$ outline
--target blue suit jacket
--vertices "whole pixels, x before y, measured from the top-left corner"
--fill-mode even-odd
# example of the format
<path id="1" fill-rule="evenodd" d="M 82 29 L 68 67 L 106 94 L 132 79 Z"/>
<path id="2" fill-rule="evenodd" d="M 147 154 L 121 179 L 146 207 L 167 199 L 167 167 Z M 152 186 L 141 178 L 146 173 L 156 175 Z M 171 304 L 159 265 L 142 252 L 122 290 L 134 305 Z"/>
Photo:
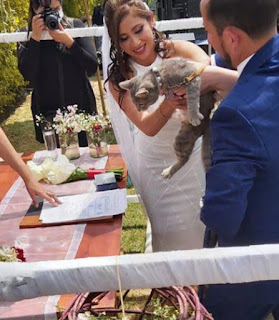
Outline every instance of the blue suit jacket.
<path id="1" fill-rule="evenodd" d="M 275 36 L 252 57 L 244 69 L 236 85 L 228 96 L 221 104 L 215 113 L 211 122 L 212 138 L 212 166 L 207 175 L 206 193 L 204 199 L 204 205 L 201 212 L 201 220 L 210 228 L 217 232 L 219 246 L 233 246 L 268 243 L 279 243 L 279 37 Z"/>

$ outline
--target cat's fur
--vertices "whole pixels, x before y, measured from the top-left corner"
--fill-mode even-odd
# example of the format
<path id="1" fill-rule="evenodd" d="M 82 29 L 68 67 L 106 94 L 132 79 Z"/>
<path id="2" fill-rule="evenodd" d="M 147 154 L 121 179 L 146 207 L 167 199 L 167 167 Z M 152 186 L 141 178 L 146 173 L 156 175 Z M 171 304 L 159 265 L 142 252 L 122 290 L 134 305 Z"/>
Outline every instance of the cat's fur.
<path id="1" fill-rule="evenodd" d="M 196 140 L 203 135 L 202 154 L 202 159 L 206 172 L 211 164 L 211 155 L 209 129 L 210 114 L 214 104 L 213 94 L 209 93 L 200 97 L 200 76 L 196 76 L 190 83 L 186 85 L 187 99 L 188 110 L 179 110 L 181 117 L 181 127 L 178 134 L 175 139 L 174 148 L 178 161 L 162 172 L 162 176 L 169 179 L 176 172 L 187 162 L 192 152 Z M 172 58 L 170 59 L 164 59 L 161 65 L 155 70 L 148 70 L 145 74 L 137 76 L 129 80 L 121 82 L 119 86 L 126 90 L 130 90 L 132 100 L 139 111 L 145 110 L 151 105 L 156 102 L 161 92 L 166 94 L 183 84 L 186 77 L 190 75 L 198 69 L 199 65 L 189 60 L 182 58 Z"/>

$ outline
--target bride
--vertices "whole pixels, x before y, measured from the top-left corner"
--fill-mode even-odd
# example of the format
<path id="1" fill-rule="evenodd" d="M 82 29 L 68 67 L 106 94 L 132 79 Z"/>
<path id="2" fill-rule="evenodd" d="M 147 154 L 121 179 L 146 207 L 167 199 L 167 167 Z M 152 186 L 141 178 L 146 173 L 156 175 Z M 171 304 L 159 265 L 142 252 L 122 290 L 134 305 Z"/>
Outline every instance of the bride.
<path id="1" fill-rule="evenodd" d="M 160 64 L 162 59 L 177 56 L 188 58 L 205 64 L 209 64 L 209 59 L 205 52 L 197 46 L 189 42 L 183 41 L 164 41 L 162 34 L 155 29 L 153 14 L 142 0 L 106 0 L 104 8 L 104 15 L 108 33 L 103 36 L 103 58 L 104 72 L 108 71 L 106 84 L 110 113 L 115 133 L 128 169 L 129 174 L 137 191 L 140 195 L 151 223 L 153 251 L 165 251 L 201 248 L 203 244 L 204 226 L 199 217 L 200 209 L 199 204 L 205 189 L 205 175 L 201 159 L 201 138 L 197 141 L 189 161 L 170 179 L 164 179 L 161 175 L 162 170 L 172 164 L 175 159 L 173 144 L 177 133 L 180 127 L 180 121 L 171 117 L 175 110 L 186 105 L 185 99 L 181 96 L 176 95 L 169 99 L 162 98 L 154 105 L 150 106 L 147 111 L 139 112 L 131 100 L 130 93 L 121 89 L 119 83 Z"/>

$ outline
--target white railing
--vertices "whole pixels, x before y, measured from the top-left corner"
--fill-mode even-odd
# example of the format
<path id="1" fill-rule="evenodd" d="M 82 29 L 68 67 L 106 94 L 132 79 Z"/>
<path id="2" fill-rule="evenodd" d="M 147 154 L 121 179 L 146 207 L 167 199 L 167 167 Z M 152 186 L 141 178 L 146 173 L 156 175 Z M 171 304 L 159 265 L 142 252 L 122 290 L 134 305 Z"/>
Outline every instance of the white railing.
<path id="1" fill-rule="evenodd" d="M 203 28 L 203 22 L 202 18 L 184 18 L 186 19 L 169 20 L 165 20 L 156 22 L 156 26 L 158 30 L 163 31 L 168 31 L 183 30 L 192 29 Z M 78 37 L 95 36 L 95 37 L 102 36 L 104 27 L 87 27 L 84 28 L 67 29 L 67 32 L 74 38 Z M 13 33 L 0 33 L 0 43 L 23 42 L 27 40 L 27 32 L 17 32 Z M 47 33 L 43 36 L 42 40 L 47 40 L 51 39 L 50 35 Z"/>
<path id="2" fill-rule="evenodd" d="M 90 258 L 56 261 L 47 261 L 28 263 L 8 263 L 4 262 L 0 263 L 0 301 L 16 301 L 40 296 L 51 295 L 118 290 L 120 279 L 122 289 L 149 288 L 157 288 L 175 285 L 194 285 L 216 283 L 239 283 L 266 280 L 279 280 L 279 245 L 260 245 L 245 247 L 232 247 L 208 249 L 152 253 Z M 119 270 L 119 279 L 117 275 Z"/>

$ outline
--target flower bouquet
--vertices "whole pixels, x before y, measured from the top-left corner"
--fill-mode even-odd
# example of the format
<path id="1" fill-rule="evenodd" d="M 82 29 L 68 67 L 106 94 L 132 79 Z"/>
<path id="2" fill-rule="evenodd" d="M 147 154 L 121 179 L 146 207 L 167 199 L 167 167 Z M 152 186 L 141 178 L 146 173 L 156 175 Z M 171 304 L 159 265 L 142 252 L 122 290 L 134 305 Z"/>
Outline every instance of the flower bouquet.
<path id="1" fill-rule="evenodd" d="M 80 117 L 80 123 L 83 130 L 86 131 L 90 156 L 95 158 L 102 157 L 106 156 L 108 153 L 108 149 L 106 137 L 106 132 L 111 126 L 110 119 L 106 116 L 101 115 L 97 115 L 81 114 Z"/>
<path id="2" fill-rule="evenodd" d="M 39 181 L 43 180 L 48 183 L 53 184 L 59 184 L 81 180 L 88 179 L 94 179 L 95 175 L 98 174 L 108 172 L 113 172 L 115 175 L 117 181 L 120 181 L 123 177 L 123 168 L 111 169 L 97 169 L 93 168 L 89 169 L 84 169 L 77 167 L 69 161 L 65 155 L 58 155 L 56 162 L 49 158 L 46 158 L 42 164 L 40 165 L 35 164 L 33 161 L 28 161 L 27 164 L 33 175 L 36 180 Z"/>
<path id="3" fill-rule="evenodd" d="M 0 262 L 25 262 L 26 260 L 23 249 L 18 248 L 13 246 L 12 247 L 8 246 L 0 246 Z"/>
<path id="4" fill-rule="evenodd" d="M 80 125 L 80 120 L 81 114 L 77 113 L 78 107 L 77 105 L 68 106 L 65 110 L 58 109 L 55 116 L 53 120 L 54 122 L 53 126 L 59 138 L 61 153 L 66 155 L 67 158 L 71 160 L 80 157 L 78 137 L 78 133 L 81 132 L 82 128 Z"/>

